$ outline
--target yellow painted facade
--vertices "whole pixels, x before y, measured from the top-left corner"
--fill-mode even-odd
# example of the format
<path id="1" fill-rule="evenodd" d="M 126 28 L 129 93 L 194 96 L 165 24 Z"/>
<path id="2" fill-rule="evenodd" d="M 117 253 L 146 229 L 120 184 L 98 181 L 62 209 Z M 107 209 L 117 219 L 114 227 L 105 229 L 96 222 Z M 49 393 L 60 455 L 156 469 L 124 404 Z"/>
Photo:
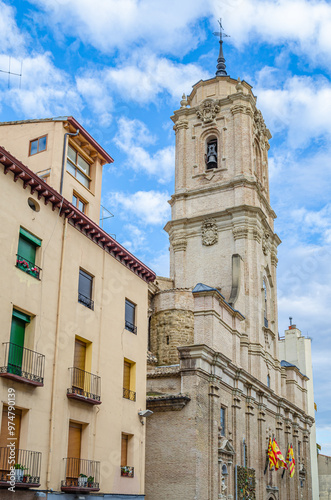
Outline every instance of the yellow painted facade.
<path id="1" fill-rule="evenodd" d="M 143 495 L 144 491 L 145 429 L 137 412 L 146 408 L 147 298 L 148 279 L 138 275 L 64 216 L 50 203 L 44 204 L 45 198 L 37 199 L 40 191 L 30 192 L 30 185 L 24 190 L 22 177 L 14 182 L 15 171 L 9 169 L 4 176 L 5 160 L 0 153 L 1 195 L 0 199 L 1 227 L 0 231 L 2 264 L 0 295 L 1 343 L 10 342 L 13 310 L 21 311 L 30 317 L 30 323 L 25 326 L 24 348 L 45 356 L 44 385 L 37 387 L 26 383 L 29 376 L 22 372 L 16 380 L 8 378 L 12 359 L 5 358 L 5 345 L 0 350 L 0 397 L 2 410 L 8 399 L 8 389 L 14 388 L 16 397 L 16 408 L 23 410 L 18 449 L 41 452 L 40 490 L 60 492 L 62 482 L 67 480 L 65 460 L 68 452 L 69 421 L 81 425 L 80 459 L 100 462 L 99 493 Z M 64 134 L 66 121 L 44 121 L 0 126 L 0 144 L 35 172 L 51 169 L 49 185 L 59 191 Z M 101 383 L 100 404 L 92 404 L 86 401 L 86 393 L 92 401 L 95 397 L 85 376 L 84 395 L 75 399 L 68 398 L 67 393 L 75 384 L 70 376 L 74 361 L 75 339 L 86 344 L 85 371 L 99 377 Z M 73 190 L 83 194 L 89 204 L 88 216 L 98 222 L 100 205 L 102 165 L 106 161 L 98 152 L 92 170 L 91 193 L 65 170 L 63 194 L 71 202 Z M 17 253 L 21 228 L 41 240 L 41 246 L 36 248 L 35 264 L 41 268 L 40 280 L 17 266 Z M 92 291 L 93 309 L 78 301 L 79 274 L 81 268 L 92 277 Z M 134 467 L 134 477 L 121 477 L 121 433 L 130 434 L 128 466 Z M 125 358 L 135 363 L 129 388 L 136 393 L 136 401 L 123 397 L 123 368 Z M 125 298 L 136 304 L 135 333 L 125 328 Z M 47 150 L 29 157 L 29 140 L 48 134 Z M 34 200 L 36 211 L 29 206 L 28 199 Z M 92 146 L 89 153 L 96 153 Z M 0 496 L 7 490 L 1 489 Z"/>

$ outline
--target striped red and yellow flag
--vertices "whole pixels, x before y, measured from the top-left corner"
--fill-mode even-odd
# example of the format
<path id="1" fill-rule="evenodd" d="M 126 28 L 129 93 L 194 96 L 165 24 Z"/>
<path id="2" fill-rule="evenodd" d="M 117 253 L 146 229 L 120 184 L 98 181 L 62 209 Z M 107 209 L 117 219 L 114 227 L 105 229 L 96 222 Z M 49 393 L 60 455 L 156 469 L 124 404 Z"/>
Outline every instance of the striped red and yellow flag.
<path id="1" fill-rule="evenodd" d="M 271 471 L 272 467 L 276 466 L 277 462 L 277 459 L 275 455 L 274 454 L 274 450 L 273 450 L 271 438 L 269 438 L 268 451 L 269 463 L 270 469 Z"/>
<path id="2" fill-rule="evenodd" d="M 275 467 L 275 470 L 279 470 L 277 469 L 281 468 L 287 469 L 288 468 L 285 460 L 283 456 L 275 439 L 274 439 L 272 443 L 272 446 L 274 454 L 277 460 Z"/>
<path id="3" fill-rule="evenodd" d="M 295 462 L 293 449 L 292 445 L 289 445 L 287 454 L 286 461 L 288 465 L 288 468 L 290 473 L 290 477 L 292 478 L 295 472 Z"/>

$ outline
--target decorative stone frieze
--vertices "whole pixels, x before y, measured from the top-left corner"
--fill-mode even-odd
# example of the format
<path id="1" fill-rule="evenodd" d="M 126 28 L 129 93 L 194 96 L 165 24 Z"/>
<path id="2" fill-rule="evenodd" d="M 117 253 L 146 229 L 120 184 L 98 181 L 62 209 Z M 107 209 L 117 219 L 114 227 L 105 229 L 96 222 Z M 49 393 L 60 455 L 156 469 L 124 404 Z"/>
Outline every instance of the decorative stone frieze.
<path id="1" fill-rule="evenodd" d="M 219 106 L 217 101 L 213 99 L 205 99 L 200 105 L 197 109 L 196 112 L 197 116 L 201 121 L 205 123 L 209 123 L 213 122 L 220 110 L 220 106 Z"/>
<path id="2" fill-rule="evenodd" d="M 184 119 L 180 119 L 174 126 L 173 128 L 176 132 L 181 129 L 189 129 L 188 120 Z"/>
<path id="3" fill-rule="evenodd" d="M 217 222 L 213 219 L 206 219 L 202 224 L 202 244 L 206 246 L 210 246 L 218 242 L 218 233 L 216 223 Z"/>

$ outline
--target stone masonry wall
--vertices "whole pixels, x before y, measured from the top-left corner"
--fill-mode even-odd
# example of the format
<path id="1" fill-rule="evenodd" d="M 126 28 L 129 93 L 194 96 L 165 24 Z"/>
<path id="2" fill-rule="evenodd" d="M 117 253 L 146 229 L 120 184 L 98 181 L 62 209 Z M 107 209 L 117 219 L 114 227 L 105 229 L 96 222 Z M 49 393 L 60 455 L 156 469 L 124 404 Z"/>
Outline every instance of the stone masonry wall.
<path id="1" fill-rule="evenodd" d="M 179 360 L 177 348 L 179 346 L 190 345 L 194 343 L 194 316 L 192 311 L 174 309 L 157 312 L 151 317 L 150 332 L 151 351 L 156 355 L 159 365 L 179 364 Z"/>

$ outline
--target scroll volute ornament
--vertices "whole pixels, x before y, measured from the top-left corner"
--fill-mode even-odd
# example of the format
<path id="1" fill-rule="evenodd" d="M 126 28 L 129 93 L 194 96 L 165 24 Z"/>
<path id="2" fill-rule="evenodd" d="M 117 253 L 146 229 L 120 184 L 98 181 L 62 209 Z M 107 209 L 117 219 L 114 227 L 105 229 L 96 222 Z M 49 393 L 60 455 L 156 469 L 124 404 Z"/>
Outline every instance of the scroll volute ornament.
<path id="1" fill-rule="evenodd" d="M 213 121 L 220 110 L 220 107 L 215 99 L 205 99 L 199 106 L 196 110 L 197 117 L 203 122 L 205 123 L 209 123 Z"/>

